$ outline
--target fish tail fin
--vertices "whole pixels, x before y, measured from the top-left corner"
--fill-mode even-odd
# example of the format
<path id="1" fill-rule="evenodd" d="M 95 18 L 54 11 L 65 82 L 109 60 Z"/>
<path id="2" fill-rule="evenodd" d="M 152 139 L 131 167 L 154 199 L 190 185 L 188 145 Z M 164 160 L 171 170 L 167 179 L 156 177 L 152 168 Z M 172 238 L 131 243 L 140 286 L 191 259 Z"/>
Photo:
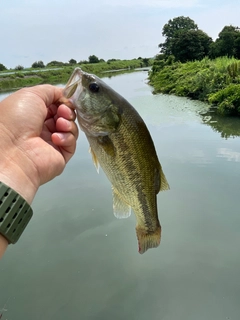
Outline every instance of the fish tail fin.
<path id="1" fill-rule="evenodd" d="M 136 229 L 137 236 L 138 240 L 139 253 L 142 254 L 151 248 L 155 248 L 159 246 L 161 238 L 161 227 L 159 224 L 154 232 L 149 232 L 137 226 Z"/>

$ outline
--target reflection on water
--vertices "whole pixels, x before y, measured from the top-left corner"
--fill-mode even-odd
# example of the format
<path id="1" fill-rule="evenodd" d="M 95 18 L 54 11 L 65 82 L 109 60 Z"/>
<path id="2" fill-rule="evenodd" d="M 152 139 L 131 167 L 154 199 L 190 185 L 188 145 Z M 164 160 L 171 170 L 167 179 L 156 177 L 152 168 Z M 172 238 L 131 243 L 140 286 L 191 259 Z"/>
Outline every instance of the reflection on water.
<path id="1" fill-rule="evenodd" d="M 206 105 L 178 97 L 151 94 L 151 88 L 146 84 L 147 72 L 138 72 L 105 79 L 110 85 L 124 96 L 135 106 L 146 122 L 154 141 L 159 158 L 171 187 L 171 191 L 161 192 L 158 196 L 159 217 L 162 225 L 162 240 L 159 248 L 150 250 L 143 255 L 138 255 L 135 231 L 135 216 L 125 220 L 117 220 L 112 213 L 112 201 L 111 186 L 102 171 L 97 174 L 88 151 L 88 144 L 83 133 L 80 134 L 76 153 L 63 174 L 47 184 L 41 187 L 33 203 L 34 216 L 18 244 L 10 247 L 0 263 L 0 309 L 10 296 L 4 317 L 8 319 L 36 320 L 41 319 L 77 319 L 104 320 L 108 319 L 165 320 L 239 319 L 240 311 L 240 282 L 239 278 L 240 260 L 238 243 L 240 243 L 239 186 L 240 177 L 239 170 L 240 139 L 236 133 L 240 125 L 240 119 L 214 118 L 218 124 L 211 122 L 204 123 L 201 113 L 206 112 Z"/>
<path id="2" fill-rule="evenodd" d="M 240 131 L 239 118 L 235 117 L 224 117 L 216 113 L 216 109 L 214 108 L 209 108 L 211 109 L 205 112 L 201 112 L 201 114 L 203 118 L 204 123 L 211 126 L 213 130 L 220 133 L 222 138 L 228 139 L 228 138 L 232 137 L 236 137 L 240 136 Z"/>
<path id="3" fill-rule="evenodd" d="M 218 151 L 218 156 L 221 157 L 225 158 L 229 161 L 240 162 L 240 152 L 237 152 L 230 149 L 224 148 L 219 148 Z"/>

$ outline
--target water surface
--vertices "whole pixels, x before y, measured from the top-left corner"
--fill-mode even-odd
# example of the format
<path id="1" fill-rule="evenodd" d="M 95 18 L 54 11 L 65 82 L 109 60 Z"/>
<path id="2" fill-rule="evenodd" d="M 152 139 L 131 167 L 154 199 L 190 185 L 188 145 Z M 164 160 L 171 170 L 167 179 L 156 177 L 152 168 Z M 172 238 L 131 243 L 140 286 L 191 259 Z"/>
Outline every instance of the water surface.
<path id="1" fill-rule="evenodd" d="M 240 120 L 215 117 L 213 113 L 207 111 L 206 105 L 178 97 L 161 95 L 152 95 L 150 86 L 146 84 L 147 72 L 137 72 L 104 79 L 104 80 L 131 102 L 145 120 L 153 138 L 163 169 L 171 187 L 171 191 L 161 192 L 158 196 L 159 217 L 162 227 L 162 240 L 159 248 L 150 250 L 143 255 L 138 254 L 134 215 L 125 220 L 117 220 L 112 213 L 112 203 L 111 186 L 102 171 L 98 176 L 88 151 L 88 144 L 83 133 L 79 137 L 77 151 L 62 175 L 49 183 L 41 187 L 33 203 L 34 216 L 17 245 L 10 246 L 0 263 L 0 309 L 8 298 L 7 309 L 3 318 L 31 320 L 50 319 L 79 319 L 104 320 L 108 319 L 165 320 L 240 319 L 240 256 L 239 252 L 240 234 L 239 194 L 240 168 Z"/>

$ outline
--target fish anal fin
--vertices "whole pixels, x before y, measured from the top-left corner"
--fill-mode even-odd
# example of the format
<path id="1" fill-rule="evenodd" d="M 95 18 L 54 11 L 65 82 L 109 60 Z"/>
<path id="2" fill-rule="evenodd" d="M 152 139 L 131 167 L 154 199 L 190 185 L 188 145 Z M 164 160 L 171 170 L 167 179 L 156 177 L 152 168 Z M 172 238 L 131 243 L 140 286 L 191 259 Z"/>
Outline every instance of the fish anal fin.
<path id="1" fill-rule="evenodd" d="M 159 225 L 154 232 L 149 232 L 142 228 L 138 226 L 136 226 L 136 232 L 138 240 L 138 250 L 140 254 L 142 254 L 151 248 L 155 248 L 159 246 L 161 238 L 161 226 Z"/>
<path id="2" fill-rule="evenodd" d="M 162 167 L 160 170 L 160 190 L 158 191 L 162 191 L 169 190 L 170 188 L 170 187 L 166 178 L 163 172 Z"/>
<path id="3" fill-rule="evenodd" d="M 159 168 L 155 168 L 155 173 L 154 171 L 155 177 L 154 175 L 155 191 L 157 195 L 160 191 L 169 190 L 170 188 L 166 178 L 163 172 L 161 165 L 160 166 Z"/>
<path id="4" fill-rule="evenodd" d="M 127 204 L 120 198 L 118 194 L 112 186 L 113 198 L 113 212 L 115 217 L 119 219 L 126 218 L 128 218 L 131 214 L 131 207 Z"/>
<path id="5" fill-rule="evenodd" d="M 89 152 L 90 154 L 91 152 L 93 162 L 98 174 L 99 174 L 99 170 L 100 166 L 97 158 L 94 152 L 91 147 L 90 145 Z"/>

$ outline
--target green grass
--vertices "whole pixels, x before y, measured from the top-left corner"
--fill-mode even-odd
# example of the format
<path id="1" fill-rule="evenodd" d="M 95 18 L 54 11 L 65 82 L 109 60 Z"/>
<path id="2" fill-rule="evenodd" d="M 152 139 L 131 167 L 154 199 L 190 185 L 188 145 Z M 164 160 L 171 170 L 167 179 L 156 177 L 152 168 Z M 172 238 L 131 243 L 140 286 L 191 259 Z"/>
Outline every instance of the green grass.
<path id="1" fill-rule="evenodd" d="M 49 67 L 54 70 L 50 70 L 42 69 L 38 70 L 31 68 L 22 70 L 25 72 L 17 71 L 13 74 L 3 74 L 9 71 L 10 72 L 14 72 L 14 70 L 10 70 L 2 72 L 0 72 L 0 92 L 5 91 L 18 89 L 24 87 L 47 83 L 52 84 L 66 83 L 68 80 L 75 67 L 81 67 L 84 71 L 95 74 L 100 75 L 105 71 L 117 70 L 121 69 L 126 70 L 132 70 L 136 68 L 143 67 L 144 65 L 142 59 L 134 59 L 132 60 L 119 60 L 108 62 L 103 62 L 91 64 L 87 64 L 66 66 L 59 68 L 57 66 L 55 71 L 53 67 Z M 150 64 L 153 63 L 153 59 L 150 59 Z"/>
<path id="2" fill-rule="evenodd" d="M 154 88 L 154 93 L 162 93 L 173 94 L 203 101 L 216 105 L 218 107 L 217 111 L 223 115 L 229 115 L 240 116 L 240 61 L 233 58 L 222 57 L 212 60 L 206 58 L 200 61 L 189 62 L 185 63 L 174 62 L 170 65 L 165 65 L 162 60 L 154 62 L 152 70 L 149 75 L 150 83 Z"/>

